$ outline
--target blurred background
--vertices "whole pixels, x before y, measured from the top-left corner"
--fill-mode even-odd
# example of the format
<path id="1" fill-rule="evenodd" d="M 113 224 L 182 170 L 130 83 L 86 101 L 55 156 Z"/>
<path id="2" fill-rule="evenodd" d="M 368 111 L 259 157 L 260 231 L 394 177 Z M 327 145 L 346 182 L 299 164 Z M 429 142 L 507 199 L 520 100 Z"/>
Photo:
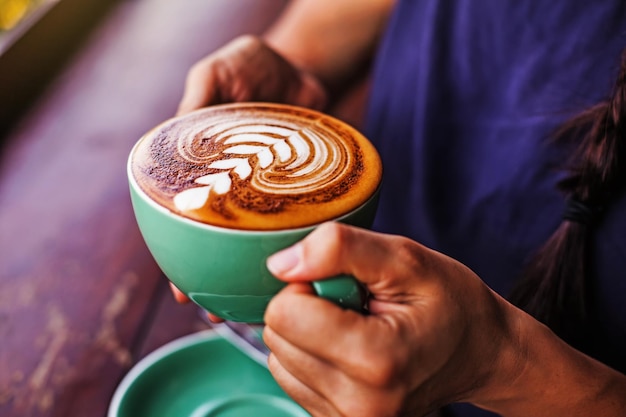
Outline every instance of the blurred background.
<path id="1" fill-rule="evenodd" d="M 25 21 L 27 17 L 37 10 L 43 10 L 39 7 L 53 2 L 53 0 L 2 0 L 0 3 L 0 41 L 6 38 L 6 33 Z"/>

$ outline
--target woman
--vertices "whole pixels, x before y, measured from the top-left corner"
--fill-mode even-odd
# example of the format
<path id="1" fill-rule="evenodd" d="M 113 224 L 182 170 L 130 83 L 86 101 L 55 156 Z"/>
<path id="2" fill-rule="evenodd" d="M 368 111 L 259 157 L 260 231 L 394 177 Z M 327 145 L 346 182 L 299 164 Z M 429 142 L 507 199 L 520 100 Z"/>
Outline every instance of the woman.
<path id="1" fill-rule="evenodd" d="M 386 171 L 376 229 L 384 234 L 332 224 L 324 225 L 300 243 L 268 259 L 268 267 L 278 278 L 292 283 L 269 304 L 264 339 L 271 350 L 270 370 L 284 389 L 315 416 L 417 416 L 456 402 L 447 412 L 457 416 L 488 415 L 486 410 L 507 416 L 626 416 L 626 308 L 622 302 L 626 289 L 626 123 L 626 63 L 618 72 L 620 51 L 625 46 L 626 10 L 619 0 L 590 5 L 586 2 L 557 1 L 539 5 L 535 2 L 406 0 L 394 6 L 389 0 L 295 1 L 264 38 L 241 37 L 195 65 L 189 74 L 179 113 L 219 102 L 252 100 L 285 102 L 322 109 L 364 70 L 377 50 L 366 132 L 379 149 Z M 348 272 L 364 282 L 372 294 L 369 317 L 343 310 L 311 295 L 306 281 Z M 504 297 L 536 316 L 530 316 Z"/>

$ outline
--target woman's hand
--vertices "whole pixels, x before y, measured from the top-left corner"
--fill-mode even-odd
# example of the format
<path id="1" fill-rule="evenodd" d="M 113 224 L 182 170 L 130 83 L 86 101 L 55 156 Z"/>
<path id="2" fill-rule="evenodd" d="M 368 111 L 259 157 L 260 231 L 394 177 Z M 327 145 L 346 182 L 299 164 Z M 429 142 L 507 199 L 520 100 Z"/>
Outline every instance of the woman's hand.
<path id="1" fill-rule="evenodd" d="M 474 273 L 460 263 L 405 238 L 380 234 L 329 222 L 321 226 L 302 241 L 270 258 L 267 263 L 271 272 L 290 284 L 273 299 L 266 310 L 264 340 L 272 352 L 269 358 L 270 370 L 283 389 L 315 417 L 356 416 L 364 417 L 421 416 L 441 406 L 454 402 L 468 402 L 507 417 L 597 416 L 622 417 L 626 414 L 626 376 L 572 348 L 557 337 L 547 328 L 491 291 Z M 369 316 L 343 309 L 315 295 L 307 282 L 339 274 L 351 274 L 363 282 L 370 290 Z"/>
<path id="2" fill-rule="evenodd" d="M 258 101 L 280 102 L 317 109 L 321 109 L 326 105 L 327 95 L 320 82 L 311 74 L 294 66 L 257 37 L 246 35 L 237 38 L 195 64 L 189 71 L 186 82 L 184 95 L 179 105 L 178 114 L 183 114 L 205 106 L 229 102 Z"/>
<path id="3" fill-rule="evenodd" d="M 482 389 L 497 384 L 496 377 L 502 378 L 502 371 L 496 375 L 493 371 L 501 361 L 511 362 L 508 347 L 511 339 L 509 319 L 512 307 L 493 292 L 471 271 L 460 263 L 405 238 L 379 234 L 338 224 L 324 224 L 301 242 L 269 259 L 268 268 L 280 279 L 293 283 L 272 300 L 266 313 L 265 340 L 272 353 L 269 359 L 270 370 L 284 390 L 315 416 L 418 416 L 447 403 L 481 398 Z M 349 273 L 364 283 L 373 296 L 369 304 L 371 314 L 366 316 L 340 308 L 312 294 L 310 287 L 301 282 Z M 513 371 L 506 378 L 515 376 Z"/>

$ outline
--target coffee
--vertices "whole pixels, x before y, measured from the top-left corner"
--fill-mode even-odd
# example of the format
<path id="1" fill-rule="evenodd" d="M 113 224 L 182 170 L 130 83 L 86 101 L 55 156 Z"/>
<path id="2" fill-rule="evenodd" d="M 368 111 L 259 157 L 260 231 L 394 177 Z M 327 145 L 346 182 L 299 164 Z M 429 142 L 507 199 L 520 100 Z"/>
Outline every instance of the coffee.
<path id="1" fill-rule="evenodd" d="M 337 218 L 366 202 L 375 192 L 380 182 L 382 171 L 380 159 L 374 147 L 357 131 L 343 122 L 319 112 L 292 106 L 264 103 L 241 103 L 209 107 L 165 122 L 146 134 L 136 146 L 131 157 L 132 175 L 143 192 L 160 205 L 187 218 L 212 225 L 245 230 L 276 230 L 302 227 Z"/>

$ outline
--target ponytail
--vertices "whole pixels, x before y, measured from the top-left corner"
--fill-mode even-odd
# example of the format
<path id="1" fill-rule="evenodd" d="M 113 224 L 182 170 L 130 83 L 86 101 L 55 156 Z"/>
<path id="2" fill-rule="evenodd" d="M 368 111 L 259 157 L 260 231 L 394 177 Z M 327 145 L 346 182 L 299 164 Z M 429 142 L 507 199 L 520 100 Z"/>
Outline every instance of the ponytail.
<path id="1" fill-rule="evenodd" d="M 582 343 L 589 328 L 588 319 L 592 289 L 590 279 L 591 243 L 594 229 L 601 220 L 601 214 L 615 196 L 626 184 L 626 50 L 623 54 L 618 77 L 610 98 L 581 113 L 566 123 L 556 132 L 555 140 L 562 143 L 574 140 L 580 143 L 575 148 L 568 168 L 569 176 L 557 185 L 568 199 L 562 223 L 529 262 L 520 280 L 511 293 L 510 300 L 515 304 L 546 324 L 565 340 L 575 345 Z"/>

